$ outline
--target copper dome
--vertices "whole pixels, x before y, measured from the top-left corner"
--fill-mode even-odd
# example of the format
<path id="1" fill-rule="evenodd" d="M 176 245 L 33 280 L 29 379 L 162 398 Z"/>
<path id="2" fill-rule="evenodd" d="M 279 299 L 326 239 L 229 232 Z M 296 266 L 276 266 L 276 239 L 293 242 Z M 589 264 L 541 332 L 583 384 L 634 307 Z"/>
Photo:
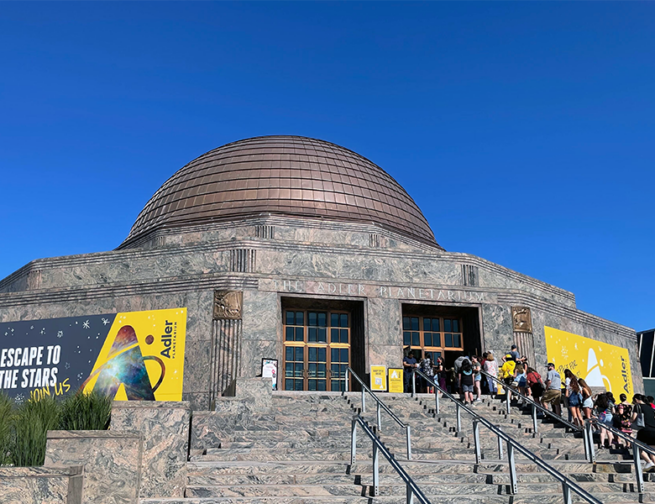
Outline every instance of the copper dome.
<path id="1" fill-rule="evenodd" d="M 157 228 L 180 226 L 259 215 L 263 213 L 373 223 L 425 243 L 438 246 L 428 223 L 419 208 L 403 188 L 385 171 L 367 159 L 347 149 L 325 141 L 295 136 L 269 136 L 247 139 L 231 143 L 210 151 L 187 164 L 168 179 L 149 201 L 139 215 L 123 246 Z"/>

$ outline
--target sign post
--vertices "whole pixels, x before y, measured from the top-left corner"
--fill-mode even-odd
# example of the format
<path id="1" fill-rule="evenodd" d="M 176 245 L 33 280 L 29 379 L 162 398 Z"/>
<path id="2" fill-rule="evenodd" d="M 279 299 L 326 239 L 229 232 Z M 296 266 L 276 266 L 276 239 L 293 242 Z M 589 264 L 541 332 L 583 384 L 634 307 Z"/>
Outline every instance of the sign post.
<path id="1" fill-rule="evenodd" d="M 389 389 L 389 393 L 404 393 L 403 380 L 403 369 L 395 368 L 390 368 L 388 373 Z"/>

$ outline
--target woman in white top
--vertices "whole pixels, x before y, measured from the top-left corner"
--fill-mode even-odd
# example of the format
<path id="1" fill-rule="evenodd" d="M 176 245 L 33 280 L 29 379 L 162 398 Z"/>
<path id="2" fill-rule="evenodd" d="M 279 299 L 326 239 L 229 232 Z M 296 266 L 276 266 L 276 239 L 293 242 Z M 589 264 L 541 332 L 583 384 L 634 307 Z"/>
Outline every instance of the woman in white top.
<path id="1" fill-rule="evenodd" d="M 492 351 L 489 351 L 485 362 L 483 367 L 485 372 L 490 375 L 494 377 L 498 377 L 498 363 L 495 359 Z M 496 383 L 491 377 L 487 377 L 488 388 L 491 396 L 497 394 L 497 388 Z"/>

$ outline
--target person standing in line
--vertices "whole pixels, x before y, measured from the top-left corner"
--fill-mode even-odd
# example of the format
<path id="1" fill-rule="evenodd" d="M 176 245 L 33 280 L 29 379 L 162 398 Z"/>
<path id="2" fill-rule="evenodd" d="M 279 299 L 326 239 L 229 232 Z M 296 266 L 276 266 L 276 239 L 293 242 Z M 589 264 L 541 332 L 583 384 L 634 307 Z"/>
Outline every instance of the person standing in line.
<path id="1" fill-rule="evenodd" d="M 403 360 L 404 380 L 404 385 L 405 393 L 411 393 L 411 382 L 414 371 L 418 366 L 417 360 L 414 357 L 414 353 L 411 349 Z"/>
<path id="2" fill-rule="evenodd" d="M 541 375 L 537 371 L 530 367 L 528 367 L 527 371 L 526 380 L 528 384 L 528 389 L 533 400 L 538 403 L 541 403 L 541 398 L 545 390 Z"/>
<path id="3" fill-rule="evenodd" d="M 588 385 L 585 380 L 581 378 L 578 381 L 581 390 L 582 396 L 582 410 L 584 419 L 591 419 L 593 406 L 592 393 L 591 389 Z"/>
<path id="4" fill-rule="evenodd" d="M 474 388 L 476 395 L 475 402 L 481 402 L 481 377 L 482 379 L 481 372 L 481 365 L 479 361 L 479 356 L 473 356 L 471 363 L 474 375 Z"/>
<path id="5" fill-rule="evenodd" d="M 631 421 L 636 423 L 638 415 L 643 415 L 644 427 L 639 429 L 636 436 L 637 440 L 652 447 L 655 447 L 655 410 L 646 404 L 647 398 L 640 394 L 635 394 L 632 402 L 636 405 L 633 409 Z M 645 460 L 646 464 L 643 468 L 644 471 L 649 472 L 655 467 L 655 457 L 640 450 L 641 458 Z"/>
<path id="6" fill-rule="evenodd" d="M 564 383 L 565 389 L 564 405 L 568 411 L 568 421 L 571 422 L 573 421 L 573 415 L 571 410 L 569 407 L 569 402 L 570 388 L 571 378 L 575 375 L 567 368 L 564 372 L 565 379 Z"/>
<path id="7" fill-rule="evenodd" d="M 610 400 L 606 394 L 600 394 L 596 400 L 595 406 L 598 413 L 598 422 L 609 428 L 613 428 L 613 417 Z M 599 449 L 610 448 L 612 444 L 614 436 L 610 430 L 600 427 L 600 444 Z M 607 437 L 607 446 L 604 442 Z"/>
<path id="8" fill-rule="evenodd" d="M 555 365 L 552 363 L 548 363 L 547 370 L 548 368 L 546 383 L 546 391 L 542 397 L 542 403 L 544 407 L 551 403 L 553 411 L 558 415 L 561 415 L 561 378 L 559 373 L 555 369 Z"/>
<path id="9" fill-rule="evenodd" d="M 568 408 L 574 424 L 579 426 L 583 426 L 582 414 L 580 409 L 582 402 L 582 395 L 580 386 L 576 377 L 571 373 L 566 391 L 566 395 L 568 399 Z"/>
<path id="10" fill-rule="evenodd" d="M 620 394 L 620 403 L 616 406 L 619 428 L 622 433 L 632 436 L 632 405 L 627 402 L 627 394 Z M 621 445 L 623 440 L 626 448 L 630 448 L 632 444 L 619 438 L 619 444 Z"/>
<path id="11" fill-rule="evenodd" d="M 510 354 L 505 355 L 505 362 L 501 368 L 501 376 L 504 383 L 506 387 L 510 387 L 514 379 L 514 372 L 516 364 L 514 357 Z"/>
<path id="12" fill-rule="evenodd" d="M 425 352 L 425 356 L 420 363 L 420 369 L 422 373 L 432 379 L 434 374 L 432 360 L 429 352 Z M 432 386 L 428 380 L 422 377 L 421 376 L 422 392 L 429 393 L 433 393 L 434 391 Z"/>
<path id="13" fill-rule="evenodd" d="M 518 351 L 517 346 L 516 344 L 513 344 L 509 353 L 514 359 L 515 362 L 519 362 L 521 361 L 521 357 Z"/>
<path id="14" fill-rule="evenodd" d="M 498 376 L 498 363 L 494 357 L 493 351 L 487 351 L 487 357 L 483 366 L 484 371 L 491 376 L 496 377 Z M 497 394 L 497 390 L 496 383 L 491 377 L 487 377 L 488 387 L 490 395 L 494 396 Z"/>
<path id="15" fill-rule="evenodd" d="M 442 390 L 447 390 L 446 370 L 445 369 L 442 357 L 438 356 L 436 360 L 434 368 L 434 376 L 437 377 L 437 382 Z"/>
<path id="16" fill-rule="evenodd" d="M 465 404 L 473 404 L 474 379 L 474 375 L 470 360 L 466 359 L 463 362 L 458 376 L 461 390 L 460 389 L 460 394 L 463 394 Z"/>
<path id="17" fill-rule="evenodd" d="M 526 389 L 527 387 L 527 374 L 523 364 L 518 362 L 515 367 L 514 375 L 513 386 L 516 387 L 521 394 L 526 395 L 527 393 Z M 521 398 L 520 405 L 524 405 L 524 400 L 525 399 Z"/>

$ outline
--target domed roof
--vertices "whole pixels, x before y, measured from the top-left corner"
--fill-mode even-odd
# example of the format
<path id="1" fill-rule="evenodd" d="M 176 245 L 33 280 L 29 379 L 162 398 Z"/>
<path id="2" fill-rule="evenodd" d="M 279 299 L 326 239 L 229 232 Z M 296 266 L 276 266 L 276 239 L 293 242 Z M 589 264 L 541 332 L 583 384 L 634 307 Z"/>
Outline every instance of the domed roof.
<path id="1" fill-rule="evenodd" d="M 187 164 L 163 184 L 142 210 L 123 245 L 136 239 L 157 228 L 191 225 L 207 222 L 230 220 L 263 214 L 272 214 L 372 223 L 423 242 L 438 246 L 428 223 L 419 208 L 403 188 L 381 168 L 365 158 L 347 149 L 325 141 L 295 136 L 269 136 L 252 138 L 231 143 L 210 151 Z"/>

